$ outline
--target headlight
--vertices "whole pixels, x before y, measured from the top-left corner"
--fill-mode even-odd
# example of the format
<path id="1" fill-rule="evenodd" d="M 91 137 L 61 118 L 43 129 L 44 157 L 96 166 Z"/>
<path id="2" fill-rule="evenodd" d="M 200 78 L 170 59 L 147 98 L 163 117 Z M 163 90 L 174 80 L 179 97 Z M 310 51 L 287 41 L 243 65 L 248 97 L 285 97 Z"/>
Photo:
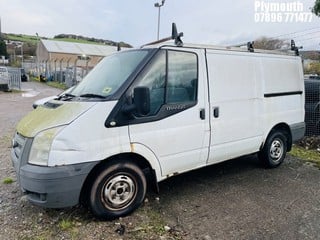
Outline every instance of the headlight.
<path id="1" fill-rule="evenodd" d="M 46 166 L 48 165 L 49 154 L 52 143 L 54 138 L 57 134 L 64 126 L 60 127 L 58 127 L 43 131 L 37 134 L 34 139 L 32 145 L 31 150 L 28 161 L 30 164 Z"/>

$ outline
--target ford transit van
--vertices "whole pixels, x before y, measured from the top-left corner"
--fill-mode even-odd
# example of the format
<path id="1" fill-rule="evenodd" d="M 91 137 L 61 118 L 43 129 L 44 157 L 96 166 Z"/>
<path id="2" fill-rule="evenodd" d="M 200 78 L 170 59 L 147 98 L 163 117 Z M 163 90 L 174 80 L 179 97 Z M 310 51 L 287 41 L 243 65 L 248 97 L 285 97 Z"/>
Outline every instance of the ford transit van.
<path id="1" fill-rule="evenodd" d="M 37 205 L 50 208 L 59 208 L 73 206 L 81 202 L 88 206 L 96 216 L 105 219 L 111 219 L 126 215 L 134 210 L 143 202 L 148 185 L 157 188 L 159 182 L 175 175 L 242 156 L 255 153 L 265 166 L 272 168 L 279 166 L 284 160 L 294 141 L 303 137 L 305 129 L 304 116 L 304 84 L 301 58 L 293 52 L 289 53 L 238 48 L 207 46 L 195 44 L 182 44 L 181 35 L 174 30 L 172 37 L 174 41 L 159 42 L 136 49 L 121 51 L 105 58 L 71 91 L 56 98 L 38 107 L 22 119 L 17 126 L 12 148 L 12 159 L 21 188 L 27 195 L 29 201 Z"/>

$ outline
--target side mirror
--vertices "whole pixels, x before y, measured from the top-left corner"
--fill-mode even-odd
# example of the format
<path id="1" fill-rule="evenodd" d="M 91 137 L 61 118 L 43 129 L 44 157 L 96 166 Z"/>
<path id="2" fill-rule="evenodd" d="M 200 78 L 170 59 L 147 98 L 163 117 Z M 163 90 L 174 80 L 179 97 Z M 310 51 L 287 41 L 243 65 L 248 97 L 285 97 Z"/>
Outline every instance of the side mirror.
<path id="1" fill-rule="evenodd" d="M 137 113 L 141 116 L 146 115 L 150 112 L 150 91 L 148 87 L 138 87 L 134 88 L 134 96 L 133 98 L 134 104 L 136 108 Z"/>

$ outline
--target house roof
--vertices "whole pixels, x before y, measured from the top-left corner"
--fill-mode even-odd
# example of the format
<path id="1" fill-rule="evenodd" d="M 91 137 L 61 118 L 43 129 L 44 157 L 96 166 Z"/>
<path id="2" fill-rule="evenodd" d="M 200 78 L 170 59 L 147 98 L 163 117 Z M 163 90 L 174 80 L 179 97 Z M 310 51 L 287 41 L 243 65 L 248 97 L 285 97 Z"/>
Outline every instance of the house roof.
<path id="1" fill-rule="evenodd" d="M 88 44 L 71 42 L 48 40 L 41 39 L 41 41 L 44 46 L 48 52 L 55 53 L 63 53 L 81 55 L 102 56 L 106 56 L 111 54 L 117 51 L 117 47 L 115 46 L 102 45 L 94 44 Z"/>

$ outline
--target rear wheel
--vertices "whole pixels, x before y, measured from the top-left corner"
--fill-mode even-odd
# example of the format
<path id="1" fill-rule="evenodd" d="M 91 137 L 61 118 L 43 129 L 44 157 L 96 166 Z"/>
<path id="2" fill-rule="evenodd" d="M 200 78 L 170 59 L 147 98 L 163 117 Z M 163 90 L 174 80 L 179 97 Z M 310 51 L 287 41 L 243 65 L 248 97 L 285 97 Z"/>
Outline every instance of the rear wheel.
<path id="1" fill-rule="evenodd" d="M 284 160 L 286 155 L 287 149 L 287 138 L 285 134 L 281 131 L 272 131 L 269 135 L 262 150 L 260 151 L 258 155 L 260 160 L 262 161 L 265 166 L 270 168 L 274 168 L 280 165 Z"/>
<path id="2" fill-rule="evenodd" d="M 90 190 L 89 205 L 94 215 L 100 218 L 109 220 L 123 216 L 124 216 L 130 213 L 140 206 L 145 196 L 147 184 L 145 176 L 141 169 L 132 163 L 124 162 L 119 162 L 112 165 L 110 165 L 101 170 L 94 181 Z"/>

